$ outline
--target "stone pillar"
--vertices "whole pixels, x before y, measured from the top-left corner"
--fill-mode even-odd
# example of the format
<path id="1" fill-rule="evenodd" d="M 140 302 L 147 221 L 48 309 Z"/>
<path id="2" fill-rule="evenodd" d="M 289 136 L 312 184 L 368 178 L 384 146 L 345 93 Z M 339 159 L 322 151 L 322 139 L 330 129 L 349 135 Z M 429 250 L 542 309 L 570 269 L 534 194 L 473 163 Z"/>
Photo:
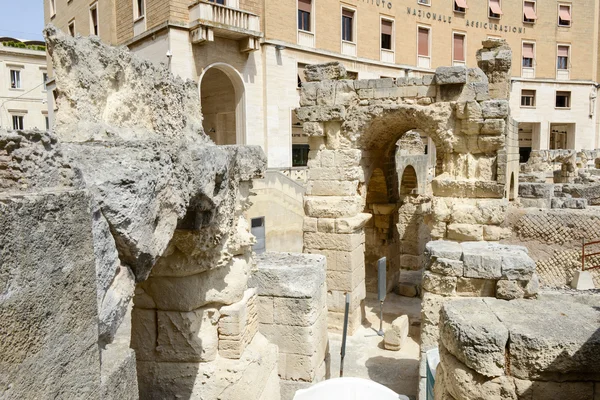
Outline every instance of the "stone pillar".
<path id="1" fill-rule="evenodd" d="M 351 297 L 349 327 L 351 333 L 361 324 L 361 303 L 365 296 L 364 236 L 363 227 L 372 215 L 362 213 L 364 206 L 364 199 L 358 192 L 358 188 L 364 181 L 364 173 L 360 165 L 361 151 L 356 149 L 321 149 L 310 154 L 307 189 L 305 199 L 304 252 L 322 254 L 327 257 L 327 297 L 329 330 L 342 331 L 345 302 L 345 294 L 350 293 Z M 337 137 L 329 131 L 330 136 Z"/>
<path id="2" fill-rule="evenodd" d="M 260 331 L 271 342 L 279 346 L 279 375 L 281 379 L 282 400 L 291 400 L 297 390 L 307 387 L 329 376 L 328 359 L 327 312 L 327 292 L 325 284 L 326 268 L 326 260 L 324 256 L 316 255 L 285 253 L 266 253 L 257 256 L 257 269 L 251 278 L 250 285 L 255 285 L 258 292 Z"/>

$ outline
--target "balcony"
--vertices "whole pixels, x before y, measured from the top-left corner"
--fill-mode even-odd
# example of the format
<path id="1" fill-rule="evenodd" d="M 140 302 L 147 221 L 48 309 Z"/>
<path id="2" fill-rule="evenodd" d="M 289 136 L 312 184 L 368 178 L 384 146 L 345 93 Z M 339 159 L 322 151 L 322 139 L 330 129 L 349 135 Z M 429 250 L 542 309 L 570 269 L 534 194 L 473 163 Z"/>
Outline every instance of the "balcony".
<path id="1" fill-rule="evenodd" d="M 214 41 L 214 36 L 238 40 L 240 43 L 240 51 L 245 53 L 259 49 L 260 39 L 264 36 L 260 30 L 260 18 L 259 16 L 243 10 L 210 2 L 198 1 L 189 6 L 190 18 L 190 27 L 192 43 L 197 44 L 202 44 L 208 41 Z"/>

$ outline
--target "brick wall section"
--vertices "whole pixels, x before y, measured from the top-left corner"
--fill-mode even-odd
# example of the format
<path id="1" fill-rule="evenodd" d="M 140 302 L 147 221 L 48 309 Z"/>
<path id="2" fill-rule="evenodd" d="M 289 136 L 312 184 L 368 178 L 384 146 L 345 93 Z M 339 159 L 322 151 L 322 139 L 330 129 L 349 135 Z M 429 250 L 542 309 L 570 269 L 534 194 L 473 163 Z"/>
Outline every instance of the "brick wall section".
<path id="1" fill-rule="evenodd" d="M 576 270 L 581 268 L 581 239 L 591 240 L 600 239 L 600 213 L 590 210 L 581 211 L 577 210 L 546 210 L 530 209 L 513 223 L 514 236 L 507 241 L 514 243 L 520 243 L 529 248 L 531 256 L 536 262 L 538 274 L 542 285 L 552 287 L 560 287 L 569 285 Z M 596 286 L 600 288 L 600 269 L 591 271 Z M 586 260 L 586 265 L 600 265 L 600 258 Z M 594 249 L 589 248 L 588 252 L 599 251 L 598 247 Z"/>
<path id="2" fill-rule="evenodd" d="M 133 5 L 132 1 L 128 0 L 117 0 L 116 5 L 117 38 L 117 43 L 122 43 L 129 40 L 133 37 Z"/>

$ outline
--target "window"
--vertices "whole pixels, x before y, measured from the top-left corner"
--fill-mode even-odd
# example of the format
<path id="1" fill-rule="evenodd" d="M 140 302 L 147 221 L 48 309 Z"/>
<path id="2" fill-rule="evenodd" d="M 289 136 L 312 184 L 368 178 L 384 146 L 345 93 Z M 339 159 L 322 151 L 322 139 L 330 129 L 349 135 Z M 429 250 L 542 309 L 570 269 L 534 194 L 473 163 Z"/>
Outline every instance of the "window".
<path id="1" fill-rule="evenodd" d="M 49 131 L 50 130 L 49 117 L 47 116 L 43 117 L 45 118 L 45 123 L 46 131 Z"/>
<path id="2" fill-rule="evenodd" d="M 251 234 L 255 236 L 257 242 L 253 245 L 252 249 L 255 253 L 260 254 L 266 252 L 266 240 L 265 221 L 265 217 L 251 218 Z"/>
<path id="3" fill-rule="evenodd" d="M 534 1 L 524 1 L 523 6 L 523 22 L 528 23 L 534 23 L 537 18 L 536 11 L 536 2 Z"/>
<path id="4" fill-rule="evenodd" d="M 393 21 L 384 19 L 381 19 L 381 49 L 392 50 L 393 25 Z"/>
<path id="5" fill-rule="evenodd" d="M 76 32 L 75 29 L 75 22 L 73 19 L 70 23 L 69 21 L 68 28 L 69 34 L 73 37 L 74 37 Z"/>
<path id="6" fill-rule="evenodd" d="M 458 33 L 453 33 L 453 61 L 458 62 L 464 64 L 466 60 L 465 59 L 465 47 L 466 35 Z"/>
<path id="7" fill-rule="evenodd" d="M 426 5 L 429 6 L 431 5 L 430 0 L 417 0 L 418 4 Z"/>
<path id="8" fill-rule="evenodd" d="M 41 74 L 44 76 L 42 76 L 43 84 L 43 90 L 46 91 L 47 89 L 48 74 L 46 73 Z"/>
<path id="9" fill-rule="evenodd" d="M 555 103 L 556 108 L 569 108 L 570 106 L 570 102 L 571 92 L 563 91 L 557 91 L 556 94 L 556 105 Z"/>
<path id="10" fill-rule="evenodd" d="M 561 26 L 566 27 L 570 27 L 571 25 L 571 6 L 569 5 L 559 5 L 558 18 L 558 25 Z"/>
<path id="11" fill-rule="evenodd" d="M 10 88 L 13 89 L 21 89 L 21 71 L 19 70 L 10 70 Z"/>
<path id="12" fill-rule="evenodd" d="M 557 69 L 560 70 L 568 70 L 569 68 L 569 46 L 559 45 L 557 48 Z"/>
<path id="13" fill-rule="evenodd" d="M 135 0 L 135 13 L 136 19 L 143 17 L 145 14 L 145 0 Z"/>
<path id="14" fill-rule="evenodd" d="M 51 18 L 55 16 L 56 12 L 56 5 L 55 0 L 49 0 L 50 10 L 50 14 Z"/>
<path id="15" fill-rule="evenodd" d="M 307 144 L 292 144 L 292 166 L 295 167 L 303 166 L 307 166 L 308 161 L 309 145 Z"/>
<path id="16" fill-rule="evenodd" d="M 347 78 L 345 79 L 352 80 L 358 80 L 358 72 L 351 71 L 347 71 Z"/>
<path id="17" fill-rule="evenodd" d="M 217 3 L 215 4 L 225 5 L 225 0 L 207 0 L 210 2 Z"/>
<path id="18" fill-rule="evenodd" d="M 418 55 L 424 57 L 429 57 L 429 37 L 430 29 L 428 28 L 422 27 L 418 27 Z"/>
<path id="19" fill-rule="evenodd" d="M 453 7 L 454 12 L 456 12 L 465 13 L 467 8 L 468 8 L 467 4 L 467 0 L 454 0 L 454 9 Z"/>
<path id="20" fill-rule="evenodd" d="M 535 101 L 536 91 L 534 90 L 525 90 L 525 89 L 521 91 L 521 107 L 535 107 Z"/>
<path id="21" fill-rule="evenodd" d="M 23 116 L 19 116 L 13 115 L 12 117 L 13 129 L 16 130 L 23 130 L 24 128 L 24 118 Z"/>
<path id="22" fill-rule="evenodd" d="M 342 9 L 342 40 L 344 41 L 353 42 L 353 29 L 354 11 L 347 9 Z"/>
<path id="23" fill-rule="evenodd" d="M 522 66 L 526 68 L 533 68 L 534 66 L 534 43 L 523 43 L 522 48 Z"/>
<path id="24" fill-rule="evenodd" d="M 492 18 L 499 19 L 503 13 L 501 9 L 501 5 L 500 0 L 489 0 L 489 18 Z"/>
<path id="25" fill-rule="evenodd" d="M 98 24 L 98 12 L 97 3 L 96 3 L 90 7 L 90 34 L 98 36 L 99 35 Z"/>
<path id="26" fill-rule="evenodd" d="M 312 4 L 311 0 L 298 0 L 298 29 L 301 30 L 311 32 L 311 18 Z"/>

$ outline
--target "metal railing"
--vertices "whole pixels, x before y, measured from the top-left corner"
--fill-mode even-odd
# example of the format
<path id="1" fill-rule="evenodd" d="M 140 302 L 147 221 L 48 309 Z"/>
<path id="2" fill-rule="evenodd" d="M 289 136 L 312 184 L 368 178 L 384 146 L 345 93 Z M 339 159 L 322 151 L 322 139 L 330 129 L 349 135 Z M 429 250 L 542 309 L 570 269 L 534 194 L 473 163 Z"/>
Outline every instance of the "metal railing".
<path id="1" fill-rule="evenodd" d="M 586 238 L 582 239 L 582 249 L 581 266 L 581 270 L 583 271 L 595 269 L 600 268 L 600 265 L 595 265 L 591 267 L 585 268 L 586 258 L 595 257 L 599 257 L 600 255 L 600 251 L 596 252 L 588 253 L 586 255 L 586 247 L 594 245 L 600 245 L 600 240 L 590 241 L 591 242 L 586 242 Z"/>

